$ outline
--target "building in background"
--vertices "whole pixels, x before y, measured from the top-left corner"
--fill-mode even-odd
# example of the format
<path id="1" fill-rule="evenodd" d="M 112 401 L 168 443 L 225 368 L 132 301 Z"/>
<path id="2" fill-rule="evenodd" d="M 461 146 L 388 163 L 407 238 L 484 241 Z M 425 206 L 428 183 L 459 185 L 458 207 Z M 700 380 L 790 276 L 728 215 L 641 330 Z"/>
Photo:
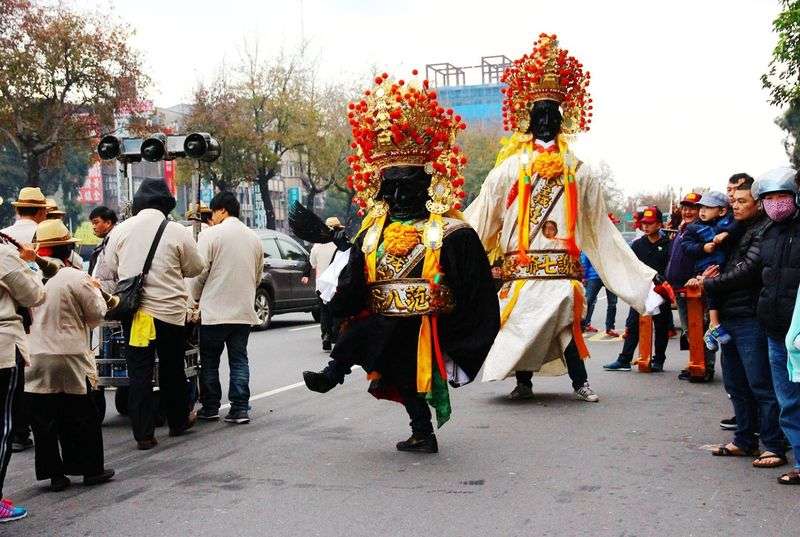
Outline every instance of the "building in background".
<path id="1" fill-rule="evenodd" d="M 426 64 L 426 77 L 436 88 L 439 102 L 444 106 L 454 109 L 467 123 L 470 127 L 481 126 L 492 128 L 502 127 L 502 104 L 503 96 L 500 90 L 502 86 L 500 80 L 505 69 L 512 63 L 506 55 L 482 56 L 480 65 L 468 66 L 457 66 L 447 63 Z"/>

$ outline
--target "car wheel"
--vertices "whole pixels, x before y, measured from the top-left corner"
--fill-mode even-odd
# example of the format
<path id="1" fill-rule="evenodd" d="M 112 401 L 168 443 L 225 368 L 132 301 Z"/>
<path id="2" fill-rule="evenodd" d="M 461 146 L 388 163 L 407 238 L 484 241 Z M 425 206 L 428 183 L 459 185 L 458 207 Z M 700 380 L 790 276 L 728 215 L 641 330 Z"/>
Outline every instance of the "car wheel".
<path id="1" fill-rule="evenodd" d="M 315 322 L 319 323 L 321 318 L 321 311 L 319 307 L 312 309 L 311 312 L 313 318 Z"/>
<path id="2" fill-rule="evenodd" d="M 253 326 L 257 330 L 263 330 L 267 329 L 270 323 L 273 312 L 273 300 L 269 291 L 264 288 L 258 288 L 256 292 L 255 301 L 255 311 L 260 323 Z"/>

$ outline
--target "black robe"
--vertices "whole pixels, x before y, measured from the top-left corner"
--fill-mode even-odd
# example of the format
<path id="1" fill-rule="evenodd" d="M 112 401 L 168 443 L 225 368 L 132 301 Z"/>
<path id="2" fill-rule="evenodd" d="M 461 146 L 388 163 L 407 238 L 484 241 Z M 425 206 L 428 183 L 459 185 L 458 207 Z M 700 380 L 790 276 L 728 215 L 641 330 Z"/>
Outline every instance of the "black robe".
<path id="1" fill-rule="evenodd" d="M 351 250 L 349 263 L 340 275 L 336 294 L 330 304 L 335 316 L 349 319 L 331 354 L 331 358 L 348 366 L 359 365 L 369 372 L 380 372 L 381 380 L 371 383 L 370 392 L 378 398 L 386 398 L 402 402 L 404 397 L 416 392 L 417 347 L 421 320 L 420 316 L 406 317 L 386 316 L 369 312 L 367 302 L 368 291 L 365 272 L 365 259 L 359 239 Z M 463 227 L 444 237 L 440 258 L 443 275 L 442 283 L 451 290 L 455 305 L 452 312 L 438 316 L 438 332 L 441 349 L 473 380 L 481 368 L 500 328 L 499 304 L 487 257 L 478 236 L 472 228 Z M 419 261 L 408 277 L 420 278 L 423 262 Z"/>

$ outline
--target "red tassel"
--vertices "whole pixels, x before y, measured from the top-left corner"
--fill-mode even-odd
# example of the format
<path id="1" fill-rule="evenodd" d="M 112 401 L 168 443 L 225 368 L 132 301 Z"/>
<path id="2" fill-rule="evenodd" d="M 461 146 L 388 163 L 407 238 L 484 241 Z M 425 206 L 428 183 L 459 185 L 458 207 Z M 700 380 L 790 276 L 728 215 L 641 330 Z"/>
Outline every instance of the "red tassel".
<path id="1" fill-rule="evenodd" d="M 435 315 L 431 317 L 431 328 L 434 347 L 434 353 L 441 378 L 446 381 L 448 378 L 442 354 L 438 334 L 438 316 Z"/>

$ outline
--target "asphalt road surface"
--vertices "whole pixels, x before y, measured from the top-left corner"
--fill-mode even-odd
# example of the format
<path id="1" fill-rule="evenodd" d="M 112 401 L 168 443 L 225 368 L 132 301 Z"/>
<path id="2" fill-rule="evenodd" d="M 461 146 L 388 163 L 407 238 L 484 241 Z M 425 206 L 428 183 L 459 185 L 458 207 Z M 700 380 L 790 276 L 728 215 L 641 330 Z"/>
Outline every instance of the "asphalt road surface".
<path id="1" fill-rule="evenodd" d="M 323 395 L 310 392 L 302 385 L 301 370 L 322 368 L 328 357 L 321 350 L 318 328 L 307 314 L 276 316 L 273 327 L 250 338 L 252 411 L 250 424 L 200 423 L 189 436 L 169 439 L 166 428 L 158 429 L 159 447 L 149 452 L 136 451 L 127 420 L 115 414 L 110 398 L 104 429 L 106 464 L 118 472 L 113 482 L 92 489 L 76 484 L 63 493 L 48 493 L 35 481 L 32 450 L 12 456 L 5 494 L 31 510 L 27 520 L 0 526 L 0 536 L 201 536 L 240 535 L 293 536 L 691 536 L 796 536 L 800 527 L 800 488 L 780 486 L 775 480 L 781 469 L 752 469 L 749 459 L 711 457 L 707 445 L 729 441 L 731 433 L 720 430 L 718 421 L 733 415 L 719 379 L 710 384 L 688 384 L 675 377 L 687 359 L 672 339 L 664 374 L 604 372 L 600 366 L 616 357 L 621 341 L 590 341 L 589 378 L 601 401 L 595 404 L 574 400 L 568 377 L 534 378 L 535 400 L 514 403 L 505 399 L 514 382 L 475 383 L 451 392 L 454 418 L 437 433 L 440 451 L 436 456 L 396 452 L 394 444 L 408 436 L 407 416 L 401 406 L 368 396 L 362 371 L 355 371 L 343 386 Z M 605 303 L 602 297 L 595 314 L 595 326 L 603 326 Z M 620 303 L 617 328 L 623 323 L 628 307 Z"/>

